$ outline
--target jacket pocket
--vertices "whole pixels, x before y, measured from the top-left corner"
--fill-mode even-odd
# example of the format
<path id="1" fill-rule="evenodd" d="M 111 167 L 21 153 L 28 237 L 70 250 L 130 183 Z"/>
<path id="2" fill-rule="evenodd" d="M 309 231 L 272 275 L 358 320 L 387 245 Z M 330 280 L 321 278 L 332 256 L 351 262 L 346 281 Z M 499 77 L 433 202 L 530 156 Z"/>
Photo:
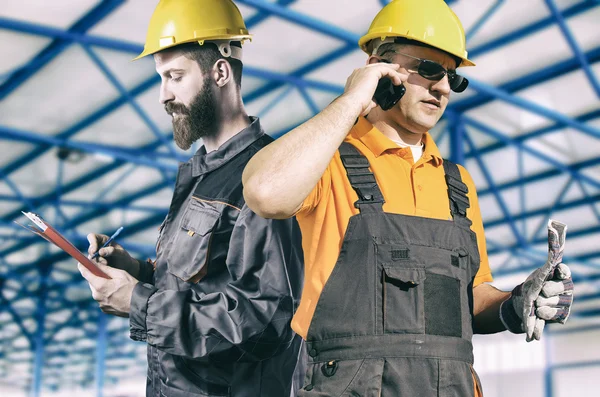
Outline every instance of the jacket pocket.
<path id="1" fill-rule="evenodd" d="M 383 295 L 383 329 L 385 333 L 425 333 L 424 307 L 424 282 L 426 278 L 425 268 L 407 268 L 384 264 L 382 285 Z"/>
<path id="2" fill-rule="evenodd" d="M 206 274 L 208 269 L 207 267 L 210 256 L 210 249 L 213 233 L 220 218 L 220 212 L 211 208 L 203 207 L 191 200 L 183 215 L 180 224 L 172 243 L 170 251 L 167 258 L 167 263 L 169 272 L 182 280 L 187 282 L 196 283 L 202 279 Z"/>

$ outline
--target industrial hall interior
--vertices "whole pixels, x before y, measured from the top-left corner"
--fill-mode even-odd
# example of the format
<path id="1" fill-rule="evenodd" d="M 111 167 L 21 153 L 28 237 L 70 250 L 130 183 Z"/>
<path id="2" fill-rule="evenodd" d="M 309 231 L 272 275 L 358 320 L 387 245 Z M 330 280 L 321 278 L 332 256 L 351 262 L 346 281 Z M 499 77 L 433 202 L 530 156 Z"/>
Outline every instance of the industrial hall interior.
<path id="1" fill-rule="evenodd" d="M 130 319 L 103 312 L 77 263 L 87 261 L 90 232 L 112 236 L 135 259 L 155 261 L 161 224 L 169 212 L 180 165 L 204 150 L 201 138 L 184 151 L 174 139 L 175 120 L 165 111 L 163 79 L 152 55 L 133 61 L 144 52 L 149 23 L 160 0 L 0 0 L 0 327 L 0 397 L 57 396 L 145 397 L 150 353 L 148 342 L 131 339 Z M 468 86 L 455 89 L 439 122 L 428 133 L 444 158 L 465 167 L 476 187 L 494 288 L 509 292 L 548 260 L 548 220 L 553 219 L 568 225 L 563 260 L 569 267 L 575 288 L 568 323 L 546 325 L 540 339 L 527 342 L 525 334 L 506 332 L 473 336 L 474 367 L 486 397 L 516 396 L 539 397 L 600 396 L 600 86 L 600 0 L 444 0 L 463 25 L 469 61 L 477 66 L 457 69 L 460 77 L 436 62 L 419 60 L 418 74 L 428 79 L 426 66 L 440 67 L 451 83 L 468 80 Z M 346 91 L 348 77 L 369 58 L 358 44 L 376 16 L 391 0 L 233 0 L 252 39 L 243 41 L 243 75 L 240 92 L 247 114 L 259 118 L 261 127 L 276 142 L 335 102 Z M 32 233 L 51 239 L 49 229 L 59 232 L 81 252 L 81 259 Z M 234 58 L 240 49 L 232 45 L 218 51 Z M 310 396 L 310 389 L 300 380 L 303 395 Z M 42 234 L 39 223 L 53 225 Z"/>

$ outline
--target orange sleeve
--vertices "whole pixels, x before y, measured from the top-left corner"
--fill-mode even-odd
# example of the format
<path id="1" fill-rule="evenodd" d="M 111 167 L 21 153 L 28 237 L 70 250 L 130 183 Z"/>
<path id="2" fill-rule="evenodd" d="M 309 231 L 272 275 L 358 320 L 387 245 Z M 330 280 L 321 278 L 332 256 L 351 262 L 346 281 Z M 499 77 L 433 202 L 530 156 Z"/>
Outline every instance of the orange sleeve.
<path id="1" fill-rule="evenodd" d="M 459 168 L 463 182 L 467 185 L 469 190 L 468 195 L 470 207 L 467 211 L 467 216 L 472 222 L 471 228 L 477 237 L 478 248 L 480 256 L 480 266 L 474 281 L 474 287 L 483 283 L 493 281 L 493 279 L 488 258 L 483 224 L 478 201 L 477 192 L 473 181 L 467 170 L 460 165 Z"/>
<path id="2" fill-rule="evenodd" d="M 331 161 L 318 182 L 309 194 L 304 200 L 301 206 L 294 216 L 299 215 L 306 215 L 312 212 L 317 207 L 323 196 L 324 192 L 326 192 L 330 189 L 331 185 Z"/>

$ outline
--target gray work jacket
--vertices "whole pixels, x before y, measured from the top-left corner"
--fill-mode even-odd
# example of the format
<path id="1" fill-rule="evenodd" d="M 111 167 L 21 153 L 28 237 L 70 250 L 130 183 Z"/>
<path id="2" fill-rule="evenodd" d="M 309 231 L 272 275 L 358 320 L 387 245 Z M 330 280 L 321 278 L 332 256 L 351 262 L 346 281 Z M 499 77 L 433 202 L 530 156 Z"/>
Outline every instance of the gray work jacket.
<path id="1" fill-rule="evenodd" d="M 188 163 L 181 164 L 169 212 L 160 229 L 155 266 L 147 265 L 141 269 L 139 284 L 135 287 L 131 303 L 130 338 L 148 343 L 148 366 L 147 395 L 156 397 L 219 396 L 286 397 L 290 395 L 293 376 L 303 341 L 290 328 L 290 321 L 299 301 L 303 279 L 301 238 L 300 231 L 295 219 L 280 220 L 264 219 L 252 212 L 245 204 L 242 192 L 241 174 L 248 160 L 259 150 L 273 140 L 262 131 L 258 119 L 252 118 L 251 125 L 236 135 L 217 150 L 209 153 L 202 147 Z"/>

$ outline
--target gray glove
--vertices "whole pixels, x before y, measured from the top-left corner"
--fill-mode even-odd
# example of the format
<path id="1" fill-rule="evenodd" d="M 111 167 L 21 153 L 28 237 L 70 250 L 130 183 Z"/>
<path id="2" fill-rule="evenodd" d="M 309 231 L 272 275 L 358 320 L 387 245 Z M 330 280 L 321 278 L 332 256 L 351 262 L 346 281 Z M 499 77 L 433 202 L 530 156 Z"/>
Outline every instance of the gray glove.
<path id="1" fill-rule="evenodd" d="M 500 309 L 500 318 L 507 329 L 514 333 L 526 333 L 526 341 L 540 340 L 546 321 L 564 323 L 568 318 L 573 299 L 573 285 L 570 269 L 565 265 L 561 263 L 564 248 L 567 226 L 559 222 L 551 220 L 548 223 L 548 241 L 549 247 L 548 260 L 541 268 L 537 269 L 521 284 L 514 288 L 509 299 L 502 303 Z"/>
<path id="2" fill-rule="evenodd" d="M 535 306 L 537 307 L 536 312 L 537 317 L 548 322 L 552 322 L 565 323 L 568 318 L 573 300 L 573 292 L 574 286 L 571 276 L 571 272 L 567 265 L 560 263 L 555 270 L 553 279 L 544 283 L 540 296 L 536 299 Z"/>

